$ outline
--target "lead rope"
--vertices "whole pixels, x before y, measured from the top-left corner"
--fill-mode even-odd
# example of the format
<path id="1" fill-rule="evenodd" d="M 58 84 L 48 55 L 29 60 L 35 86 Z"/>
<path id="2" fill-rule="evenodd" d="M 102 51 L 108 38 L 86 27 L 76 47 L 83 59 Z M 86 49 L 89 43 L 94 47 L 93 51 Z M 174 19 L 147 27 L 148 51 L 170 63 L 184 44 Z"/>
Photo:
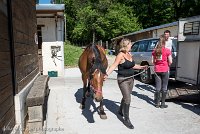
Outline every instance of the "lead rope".
<path id="1" fill-rule="evenodd" d="M 145 72 L 146 70 L 145 69 L 139 73 L 136 74 L 128 77 L 124 77 L 123 79 L 127 79 L 132 78 L 141 74 Z M 155 75 L 155 76 L 159 78 L 160 80 L 160 78 L 155 71 L 151 68 L 150 67 L 149 65 L 147 68 L 147 69 L 150 68 L 152 72 L 153 71 Z M 110 77 L 109 79 L 111 79 Z"/>

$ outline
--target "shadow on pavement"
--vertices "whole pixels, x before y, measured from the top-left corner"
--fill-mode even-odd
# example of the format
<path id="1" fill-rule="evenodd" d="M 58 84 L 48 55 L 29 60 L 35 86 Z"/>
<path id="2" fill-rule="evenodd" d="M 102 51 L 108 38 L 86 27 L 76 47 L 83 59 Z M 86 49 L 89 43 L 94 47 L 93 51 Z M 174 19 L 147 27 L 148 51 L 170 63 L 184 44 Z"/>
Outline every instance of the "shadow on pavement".
<path id="1" fill-rule="evenodd" d="M 111 112 L 116 115 L 119 120 L 123 123 L 123 119 L 117 112 L 119 108 L 120 102 L 113 101 L 108 99 L 104 99 L 103 102 L 105 107 Z"/>
<path id="2" fill-rule="evenodd" d="M 132 95 L 137 96 L 139 98 L 144 100 L 148 103 L 154 106 L 154 100 L 149 97 L 148 96 L 143 94 L 139 94 L 138 92 L 134 91 L 132 91 Z M 151 92 L 153 95 L 155 92 L 155 88 L 147 84 L 135 84 L 135 88 L 136 87 L 141 90 L 145 90 Z"/>
<path id="3" fill-rule="evenodd" d="M 150 92 L 155 93 L 155 88 L 147 84 L 135 84 L 135 88 L 136 87 L 141 90 L 145 90 Z"/>
<path id="4" fill-rule="evenodd" d="M 134 91 L 133 90 L 131 94 L 143 100 L 144 100 L 148 103 L 154 106 L 154 100 L 149 97 L 148 96 L 143 94 L 139 94 L 138 92 Z"/>
<path id="5" fill-rule="evenodd" d="M 85 108 L 83 109 L 79 109 L 82 110 L 82 113 L 85 118 L 86 118 L 89 123 L 93 123 L 95 122 L 94 119 L 93 115 L 96 111 L 97 112 L 98 107 L 95 106 L 97 105 L 93 102 L 93 98 L 89 97 L 87 97 L 86 100 L 85 104 Z M 75 94 L 77 104 L 78 103 L 81 105 L 82 98 L 83 94 L 82 96 L 83 92 L 83 88 L 80 88 L 80 90 L 79 88 Z M 94 110 L 92 111 L 91 112 L 90 106 L 92 106 Z"/>
<path id="6" fill-rule="evenodd" d="M 198 115 L 200 115 L 200 104 L 194 104 L 188 103 L 178 102 L 174 102 L 175 104 L 180 105 L 184 108 L 189 110 L 197 114 Z"/>

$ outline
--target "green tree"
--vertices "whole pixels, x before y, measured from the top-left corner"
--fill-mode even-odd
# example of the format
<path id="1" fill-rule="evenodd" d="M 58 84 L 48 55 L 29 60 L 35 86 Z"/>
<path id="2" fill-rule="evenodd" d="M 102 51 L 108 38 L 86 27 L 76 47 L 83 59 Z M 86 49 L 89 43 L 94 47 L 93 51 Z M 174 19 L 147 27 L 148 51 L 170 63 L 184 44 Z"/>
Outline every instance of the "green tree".
<path id="1" fill-rule="evenodd" d="M 170 23 L 174 21 L 176 21 L 180 18 L 188 17 L 198 15 L 200 12 L 200 1 L 198 0 L 119 0 L 117 1 L 123 4 L 130 5 L 134 11 L 134 12 L 138 18 L 139 23 L 143 24 L 142 25 L 142 27 L 146 28 L 163 24 Z"/>
<path id="2" fill-rule="evenodd" d="M 138 22 L 142 24 L 142 27 L 146 28 L 162 24 L 168 23 L 173 21 L 171 5 L 170 0 L 135 0 L 125 0 L 125 4 L 130 5 L 131 5 L 132 9 L 137 17 L 138 17 Z M 123 3 L 123 1 L 121 0 L 120 1 Z"/>
<path id="3" fill-rule="evenodd" d="M 73 42 L 92 42 L 94 36 L 96 41 L 101 39 L 102 40 L 108 40 L 114 37 L 131 32 L 137 31 L 142 28 L 146 28 L 163 24 L 170 23 L 177 20 L 181 17 L 187 17 L 191 16 L 198 15 L 200 11 L 200 0 L 56 0 L 57 3 L 63 3 L 64 1 L 65 7 L 66 22 L 67 34 L 67 39 Z"/>
<path id="4" fill-rule="evenodd" d="M 136 31 L 140 29 L 141 29 L 141 25 L 137 22 L 137 18 L 134 15 L 131 8 L 125 5 L 126 4 L 113 3 L 109 0 L 100 0 L 93 3 L 88 4 L 88 6 L 82 8 L 77 11 L 76 22 L 76 24 L 73 30 L 72 34 L 72 38 L 77 41 L 83 40 L 87 42 L 92 42 L 92 39 L 94 39 L 94 36 L 96 41 L 101 40 L 108 40 L 121 34 L 123 34 Z"/>
<path id="5" fill-rule="evenodd" d="M 69 40 L 73 42 L 74 38 L 73 40 L 72 35 L 75 25 L 76 27 L 77 19 L 77 14 L 79 9 L 87 5 L 87 0 L 63 0 L 65 5 L 65 13 L 66 19 L 65 17 L 66 21 L 66 34 L 67 40 Z"/>
<path id="6" fill-rule="evenodd" d="M 83 40 L 88 41 L 90 42 L 93 36 L 93 34 L 95 34 L 97 23 L 97 19 L 99 16 L 99 15 L 96 10 L 91 7 L 92 6 L 88 6 L 83 8 L 79 10 L 78 9 L 77 16 L 77 21 L 72 33 L 72 38 L 78 40 Z"/>
<path id="7" fill-rule="evenodd" d="M 112 4 L 108 10 L 107 14 L 105 16 L 105 22 L 104 20 L 106 31 L 107 37 L 110 39 L 117 36 L 124 34 L 128 34 L 127 33 L 136 31 L 141 29 L 141 25 L 138 23 L 138 19 L 134 15 L 131 8 L 122 4 L 116 3 L 118 4 L 113 5 Z"/>
<path id="8" fill-rule="evenodd" d="M 182 18 L 194 16 L 199 15 L 200 11 L 200 1 L 198 0 L 171 0 L 173 4 L 175 11 L 174 10 L 175 14 L 175 18 L 178 20 L 181 17 Z"/>

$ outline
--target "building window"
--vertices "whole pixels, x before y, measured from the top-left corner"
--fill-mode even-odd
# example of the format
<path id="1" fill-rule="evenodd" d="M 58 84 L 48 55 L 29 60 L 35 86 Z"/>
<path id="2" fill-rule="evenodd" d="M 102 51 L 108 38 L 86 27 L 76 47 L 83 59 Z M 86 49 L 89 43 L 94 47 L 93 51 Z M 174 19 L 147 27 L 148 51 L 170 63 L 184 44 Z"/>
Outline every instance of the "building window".
<path id="1" fill-rule="evenodd" d="M 199 34 L 200 22 L 198 21 L 194 21 L 196 22 L 192 22 L 186 23 L 184 25 L 184 29 L 183 34 L 186 35 L 198 35 Z"/>

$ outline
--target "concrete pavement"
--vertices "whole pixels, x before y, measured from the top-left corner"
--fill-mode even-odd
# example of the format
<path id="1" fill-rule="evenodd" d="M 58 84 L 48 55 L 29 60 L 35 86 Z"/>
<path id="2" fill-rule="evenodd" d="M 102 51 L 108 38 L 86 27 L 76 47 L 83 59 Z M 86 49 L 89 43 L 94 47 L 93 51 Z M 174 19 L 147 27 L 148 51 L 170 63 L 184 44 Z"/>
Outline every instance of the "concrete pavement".
<path id="1" fill-rule="evenodd" d="M 123 125 L 122 120 L 117 114 L 117 109 L 119 108 L 121 97 L 122 97 L 116 81 L 116 74 L 114 71 L 105 82 L 103 87 L 104 101 L 104 108 L 107 115 L 108 119 L 104 120 L 100 119 L 100 118 L 97 112 L 97 108 L 100 104 L 95 102 L 89 97 L 86 101 L 86 107 L 83 111 L 79 108 L 82 96 L 82 85 L 81 76 L 80 72 L 78 68 L 70 68 L 65 70 L 65 77 L 51 77 L 49 83 L 50 93 L 48 101 L 47 122 L 47 134 L 53 133 L 64 134 L 112 134 L 150 134 L 199 134 L 200 130 L 200 109 L 199 105 L 192 104 L 188 103 L 181 103 L 167 102 L 169 107 L 166 109 L 158 109 L 153 106 L 153 95 L 154 89 L 151 85 L 147 85 L 135 80 L 135 85 L 133 89 L 132 95 L 132 99 L 130 111 L 130 118 L 132 122 L 136 129 L 131 130 L 127 128 Z"/>

